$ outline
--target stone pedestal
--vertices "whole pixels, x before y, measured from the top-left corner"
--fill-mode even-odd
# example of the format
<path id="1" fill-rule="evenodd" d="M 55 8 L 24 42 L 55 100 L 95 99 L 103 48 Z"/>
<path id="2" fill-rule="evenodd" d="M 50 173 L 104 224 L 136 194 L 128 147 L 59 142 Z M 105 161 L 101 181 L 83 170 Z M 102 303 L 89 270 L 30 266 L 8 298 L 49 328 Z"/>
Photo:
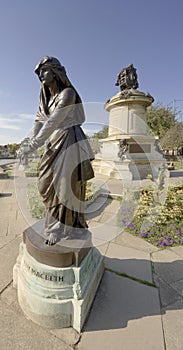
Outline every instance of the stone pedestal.
<path id="1" fill-rule="evenodd" d="M 115 95 L 106 103 L 105 108 L 109 113 L 109 125 L 108 138 L 100 140 L 100 151 L 96 156 L 93 166 L 96 174 L 100 174 L 107 175 L 112 178 L 134 180 L 145 179 L 149 174 L 157 178 L 159 169 L 162 166 L 163 158 L 161 153 L 157 146 L 157 141 L 154 136 L 149 134 L 146 119 L 147 107 L 151 105 L 153 101 L 153 97 L 137 90 L 129 89 Z M 121 158 L 120 145 L 120 140 L 126 140 L 128 148 Z"/>
<path id="2" fill-rule="evenodd" d="M 131 161 L 129 159 L 125 159 L 122 163 L 119 159 L 115 160 L 109 159 L 109 160 L 97 157 L 94 162 L 93 166 L 94 168 L 95 174 L 99 175 L 103 175 L 107 176 L 111 178 L 117 179 L 128 180 L 132 180 L 132 173 L 130 170 L 130 165 Z"/>
<path id="3" fill-rule="evenodd" d="M 55 251 L 50 254 L 66 254 L 65 259 L 67 267 L 63 267 L 53 266 L 53 261 L 54 257 L 52 257 L 52 265 L 43 263 L 35 259 L 38 247 L 34 250 L 32 256 L 30 253 L 31 238 L 29 237 L 21 243 L 19 255 L 13 271 L 13 281 L 14 285 L 17 289 L 18 295 L 18 300 L 21 307 L 26 316 L 39 325 L 49 328 L 59 328 L 72 327 L 80 332 L 92 303 L 96 292 L 104 271 L 103 258 L 96 248 L 90 246 L 81 253 L 77 249 L 77 257 L 79 253 L 79 260 L 73 257 L 76 251 L 72 251 L 73 255 L 69 253 L 69 246 L 67 251 L 61 253 L 59 247 L 55 247 Z M 70 265 L 69 259 L 73 259 Z"/>

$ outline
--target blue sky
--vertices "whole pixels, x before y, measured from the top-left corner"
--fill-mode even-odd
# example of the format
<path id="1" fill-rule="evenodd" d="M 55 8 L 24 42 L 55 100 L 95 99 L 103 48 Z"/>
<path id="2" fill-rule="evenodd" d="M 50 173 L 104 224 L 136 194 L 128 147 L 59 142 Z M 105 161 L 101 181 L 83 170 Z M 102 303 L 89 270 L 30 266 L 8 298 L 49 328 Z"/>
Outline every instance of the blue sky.
<path id="1" fill-rule="evenodd" d="M 103 104 L 120 90 L 115 85 L 116 77 L 120 70 L 132 62 L 137 69 L 139 90 L 151 93 L 155 99 L 155 103 L 161 101 L 165 106 L 172 105 L 175 99 L 177 108 L 183 111 L 183 91 L 182 85 L 183 79 L 183 47 L 182 43 L 183 27 L 183 0 L 129 0 L 30 0 L 0 0 L 0 44 L 1 50 L 0 63 L 0 144 L 19 142 L 27 135 L 32 126 L 38 106 L 40 82 L 34 72 L 35 66 L 44 55 L 56 56 L 66 68 L 69 78 L 77 89 L 90 112 L 87 116 L 87 125 L 106 122 L 108 116 L 103 110 Z"/>

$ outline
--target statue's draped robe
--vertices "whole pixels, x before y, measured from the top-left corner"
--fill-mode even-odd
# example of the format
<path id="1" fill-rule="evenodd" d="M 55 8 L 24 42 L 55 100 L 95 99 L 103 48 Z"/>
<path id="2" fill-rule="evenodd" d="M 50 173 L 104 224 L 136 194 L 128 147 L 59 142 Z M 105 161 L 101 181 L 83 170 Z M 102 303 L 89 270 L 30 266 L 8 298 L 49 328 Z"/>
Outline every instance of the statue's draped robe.
<path id="1" fill-rule="evenodd" d="M 49 113 L 46 117 L 39 112 L 36 119 L 33 131 L 33 136 L 31 144 L 33 148 L 37 148 L 46 142 L 46 150 L 42 157 L 39 172 L 39 176 L 38 187 L 46 208 L 45 234 L 47 235 L 62 228 L 68 230 L 72 227 L 84 228 L 87 227 L 84 216 L 85 185 L 87 180 L 91 179 L 94 175 L 93 170 L 91 165 L 91 161 L 94 157 L 88 141 L 81 127 L 85 119 L 82 104 L 75 103 L 76 99 L 76 93 L 73 88 L 68 88 L 64 89 L 61 93 L 57 94 L 53 99 L 49 101 L 48 108 Z"/>

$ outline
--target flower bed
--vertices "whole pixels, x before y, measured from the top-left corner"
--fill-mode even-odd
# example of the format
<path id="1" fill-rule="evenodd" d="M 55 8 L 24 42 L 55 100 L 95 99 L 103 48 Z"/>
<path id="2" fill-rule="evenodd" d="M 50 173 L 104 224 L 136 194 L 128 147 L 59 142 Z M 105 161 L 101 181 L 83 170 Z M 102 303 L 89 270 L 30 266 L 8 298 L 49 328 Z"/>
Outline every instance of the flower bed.
<path id="1" fill-rule="evenodd" d="M 157 202 L 157 198 L 155 199 L 154 193 L 152 187 L 145 188 L 140 191 L 140 195 L 138 200 L 131 199 L 123 200 L 122 203 L 119 215 L 120 225 L 125 228 L 129 232 L 144 239 L 148 242 L 158 247 L 169 247 L 183 244 L 183 217 L 182 213 L 183 203 L 183 184 L 178 185 L 169 186 L 167 192 L 165 201 L 163 205 Z"/>

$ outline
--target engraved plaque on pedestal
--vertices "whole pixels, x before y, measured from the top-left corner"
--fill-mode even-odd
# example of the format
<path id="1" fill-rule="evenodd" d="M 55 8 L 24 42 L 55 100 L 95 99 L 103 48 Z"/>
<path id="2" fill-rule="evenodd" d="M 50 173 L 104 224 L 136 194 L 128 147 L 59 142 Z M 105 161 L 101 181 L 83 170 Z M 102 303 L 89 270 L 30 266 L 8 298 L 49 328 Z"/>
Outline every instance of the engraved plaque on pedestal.
<path id="1" fill-rule="evenodd" d="M 129 147 L 129 153 L 151 153 L 151 145 L 149 144 L 141 144 L 133 143 L 135 144 L 130 144 Z"/>

